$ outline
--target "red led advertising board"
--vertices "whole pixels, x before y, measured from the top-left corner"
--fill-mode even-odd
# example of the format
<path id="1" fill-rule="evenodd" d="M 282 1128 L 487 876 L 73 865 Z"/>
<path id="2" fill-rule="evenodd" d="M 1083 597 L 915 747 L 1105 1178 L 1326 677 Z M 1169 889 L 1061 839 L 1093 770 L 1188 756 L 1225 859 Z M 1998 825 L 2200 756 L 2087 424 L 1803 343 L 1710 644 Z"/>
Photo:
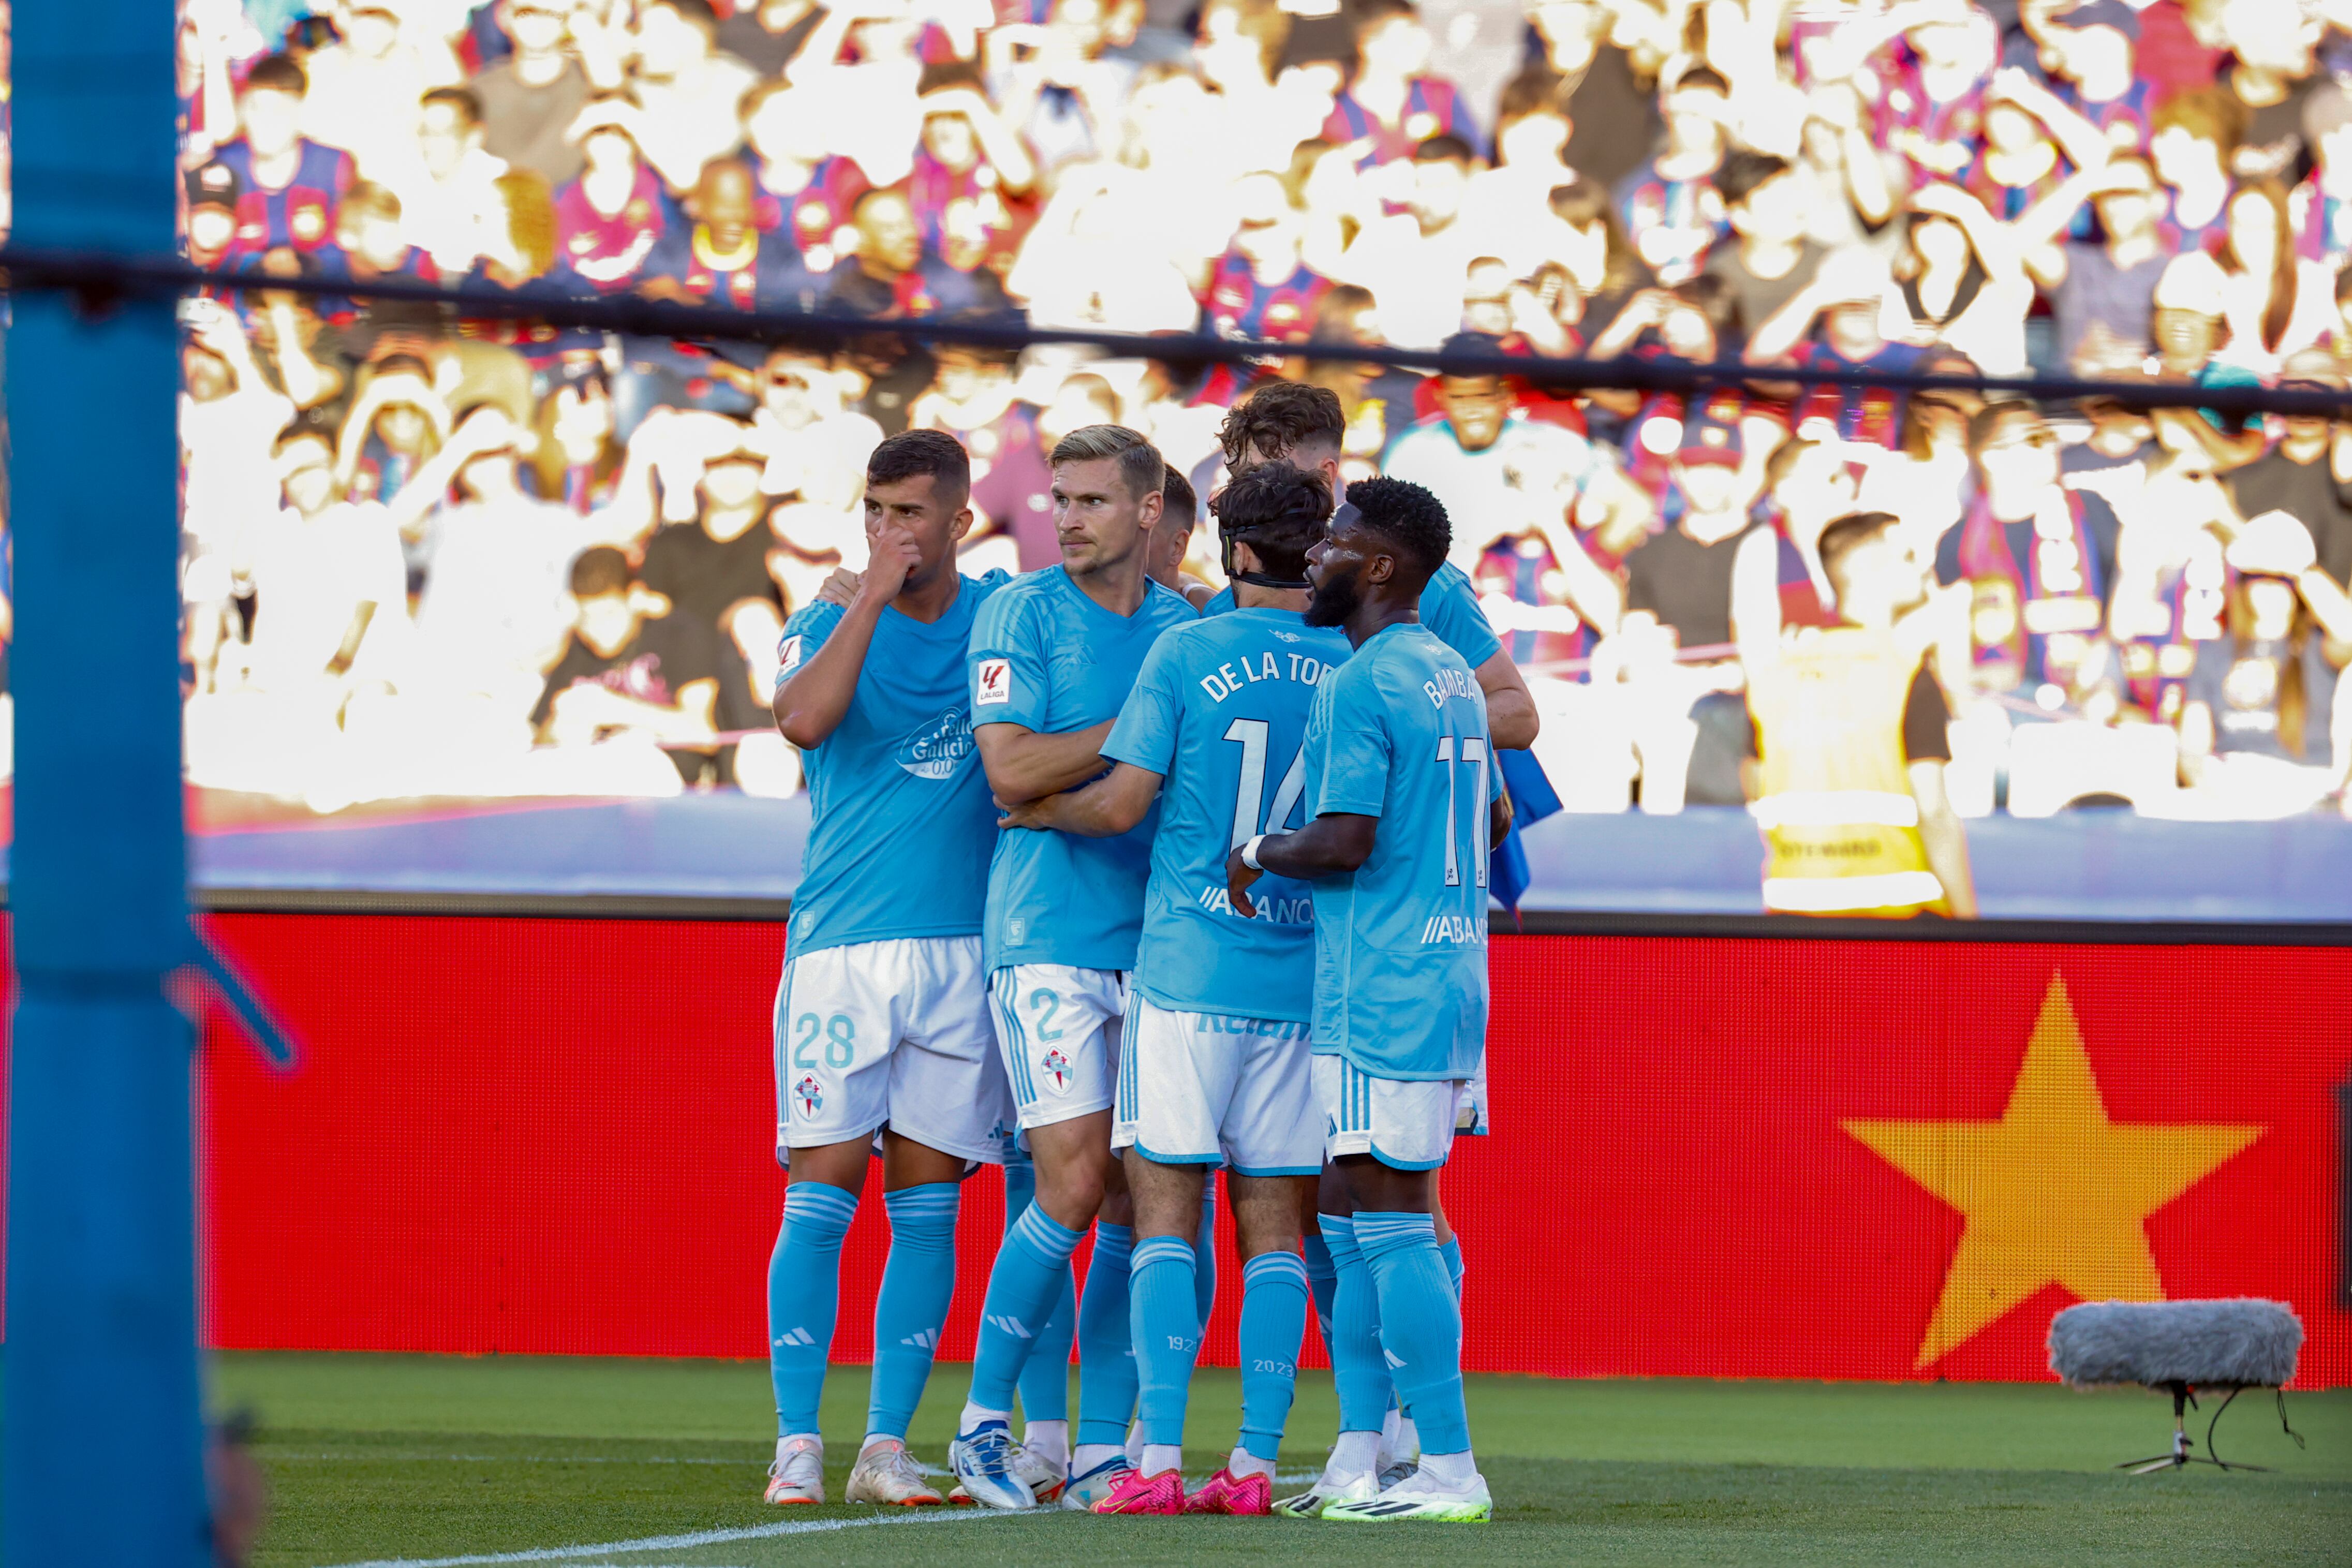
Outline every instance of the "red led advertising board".
<path id="1" fill-rule="evenodd" d="M 1444 1189 L 1467 1258 L 1465 1360 L 1473 1369 L 1562 1375 L 2045 1379 L 2048 1318 L 2074 1300 L 2258 1296 L 2291 1302 L 2307 1329 L 2298 1386 L 2352 1382 L 2352 1317 L 2343 1299 L 2340 1087 L 2352 1079 L 2352 953 L 2340 949 L 1674 937 L 1497 936 L 1493 943 L 1492 1136 L 1460 1142 Z M 222 1347 L 760 1357 L 766 1267 L 786 1183 L 774 1160 L 769 1013 L 784 937 L 775 923 L 230 914 L 207 925 L 302 1043 L 300 1068 L 275 1075 L 217 1019 L 207 1026 L 203 1091 L 208 1333 Z M 947 1358 L 965 1358 L 1002 1211 L 1000 1181 L 987 1171 L 968 1183 Z M 887 1229 L 871 1203 L 850 1233 L 835 1359 L 864 1361 Z M 1231 1362 L 1239 1280 L 1228 1234 L 1208 1360 Z"/>

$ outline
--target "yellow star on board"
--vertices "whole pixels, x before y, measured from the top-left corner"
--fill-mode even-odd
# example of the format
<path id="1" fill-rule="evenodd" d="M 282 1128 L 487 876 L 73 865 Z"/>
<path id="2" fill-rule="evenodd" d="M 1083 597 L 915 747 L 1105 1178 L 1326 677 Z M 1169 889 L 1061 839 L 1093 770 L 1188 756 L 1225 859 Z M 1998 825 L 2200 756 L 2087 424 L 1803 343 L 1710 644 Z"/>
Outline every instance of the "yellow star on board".
<path id="1" fill-rule="evenodd" d="M 1965 1217 L 1965 1226 L 1915 1365 L 1925 1368 L 2053 1282 L 2085 1300 L 2160 1301 L 2165 1296 L 2143 1221 L 2262 1135 L 2262 1124 L 2143 1124 L 2109 1121 L 2063 980 L 2054 973 L 2004 1111 L 1999 1121 L 1910 1121 L 1848 1120 L 1843 1129 Z"/>

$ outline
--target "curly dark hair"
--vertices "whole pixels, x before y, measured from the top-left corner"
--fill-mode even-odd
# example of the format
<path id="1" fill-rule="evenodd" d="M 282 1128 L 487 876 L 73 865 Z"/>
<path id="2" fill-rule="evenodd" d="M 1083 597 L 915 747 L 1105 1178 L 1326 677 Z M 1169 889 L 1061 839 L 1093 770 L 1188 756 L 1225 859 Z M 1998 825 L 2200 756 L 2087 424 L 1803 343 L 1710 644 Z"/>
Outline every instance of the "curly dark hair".
<path id="1" fill-rule="evenodd" d="M 876 447 L 868 460 L 866 473 L 867 486 L 895 483 L 923 475 L 933 477 L 935 493 L 952 509 L 960 509 L 969 493 L 971 483 L 970 459 L 962 445 L 946 432 L 930 429 L 911 429 L 886 438 Z"/>
<path id="2" fill-rule="evenodd" d="M 1360 524 L 1397 548 L 1400 556 L 1424 582 L 1444 563 L 1451 547 L 1451 526 L 1444 506 L 1431 491 L 1416 484 L 1383 476 L 1358 481 L 1348 487 L 1347 502 L 1358 511 Z"/>
<path id="3" fill-rule="evenodd" d="M 1227 468 L 1237 471 L 1260 455 L 1287 458 L 1304 445 L 1327 443 L 1336 450 L 1343 439 L 1347 420 L 1337 395 L 1327 387 L 1276 380 L 1263 385 L 1228 411 L 1218 433 Z"/>
<path id="4" fill-rule="evenodd" d="M 1330 491 L 1320 474 L 1277 459 L 1247 471 L 1214 498 L 1211 505 L 1223 536 L 1245 538 L 1269 575 L 1295 581 L 1305 577 L 1306 552 L 1320 536 L 1332 509 Z"/>

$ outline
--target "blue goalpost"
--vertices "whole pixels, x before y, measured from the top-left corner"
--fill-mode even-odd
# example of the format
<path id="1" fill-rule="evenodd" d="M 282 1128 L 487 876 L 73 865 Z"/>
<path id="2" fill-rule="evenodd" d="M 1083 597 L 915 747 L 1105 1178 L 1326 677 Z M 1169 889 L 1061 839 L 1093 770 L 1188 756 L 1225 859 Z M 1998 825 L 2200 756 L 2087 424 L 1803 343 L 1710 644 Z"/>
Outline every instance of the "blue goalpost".
<path id="1" fill-rule="evenodd" d="M 160 292 L 113 300 L 48 289 L 15 296 L 5 343 L 16 631 L 11 668 L 16 714 L 15 827 L 8 886 L 17 986 L 9 1092 L 5 1416 L 0 1458 L 0 1556 L 12 1567 L 194 1568 L 210 1561 L 200 1417 L 189 1024 L 165 997 L 165 975 L 197 957 L 186 916 L 177 649 L 176 346 L 173 300 Z M 16 6 L 14 23 L 15 243 L 155 258 L 174 250 L 175 111 L 172 9 L 152 0 L 77 0 Z"/>

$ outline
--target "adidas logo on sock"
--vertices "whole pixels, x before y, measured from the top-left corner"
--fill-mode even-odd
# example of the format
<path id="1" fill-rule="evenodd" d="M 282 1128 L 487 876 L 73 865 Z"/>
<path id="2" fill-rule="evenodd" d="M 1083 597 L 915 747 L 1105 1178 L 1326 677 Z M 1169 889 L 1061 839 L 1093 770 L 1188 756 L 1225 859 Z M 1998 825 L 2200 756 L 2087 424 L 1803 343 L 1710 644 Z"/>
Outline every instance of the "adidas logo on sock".
<path id="1" fill-rule="evenodd" d="M 1403 1359 L 1383 1347 L 1383 1354 L 1390 1368 L 1392 1370 L 1403 1368 L 1407 1363 Z"/>
<path id="2" fill-rule="evenodd" d="M 775 1347 L 812 1347 L 817 1342 L 805 1328 L 796 1327 L 772 1341 Z"/>
<path id="3" fill-rule="evenodd" d="M 1033 1339 L 1034 1335 L 1016 1319 L 1006 1315 L 987 1315 L 985 1320 L 991 1326 L 1021 1339 Z"/>
<path id="4" fill-rule="evenodd" d="M 926 1351 L 936 1351 L 938 1340 L 935 1331 L 925 1329 L 899 1340 L 901 1344 Z"/>

